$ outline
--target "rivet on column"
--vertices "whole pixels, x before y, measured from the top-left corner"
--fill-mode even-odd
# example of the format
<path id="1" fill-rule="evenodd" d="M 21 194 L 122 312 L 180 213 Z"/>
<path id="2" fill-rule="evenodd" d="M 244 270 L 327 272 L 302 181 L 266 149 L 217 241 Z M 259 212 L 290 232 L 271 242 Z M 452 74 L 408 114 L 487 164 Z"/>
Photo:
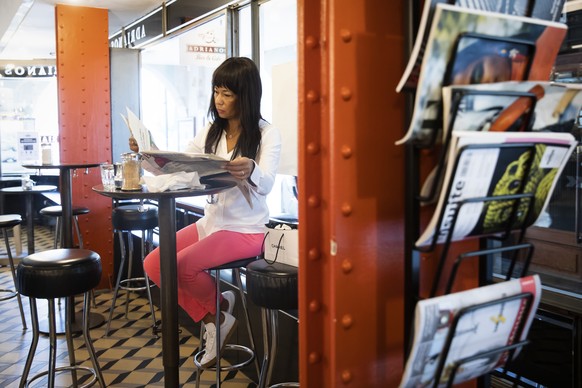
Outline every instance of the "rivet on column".
<path id="1" fill-rule="evenodd" d="M 318 43 L 314 36 L 307 36 L 305 40 L 306 47 L 310 49 L 313 49 L 318 47 Z"/>
<path id="2" fill-rule="evenodd" d="M 319 145 L 316 143 L 312 142 L 307 145 L 307 152 L 312 155 L 315 155 L 319 153 L 320 149 Z"/>
<path id="3" fill-rule="evenodd" d="M 309 362 L 310 364 L 314 364 L 319 363 L 321 358 L 318 352 L 311 352 L 309 355 Z"/>
<path id="4" fill-rule="evenodd" d="M 347 87 L 341 87 L 340 94 L 342 98 L 344 101 L 348 101 L 351 99 L 352 95 L 352 90 Z"/>
<path id="5" fill-rule="evenodd" d="M 342 382 L 346 384 L 350 382 L 351 382 L 352 378 L 353 378 L 352 374 L 350 370 L 343 370 L 341 374 L 341 378 Z"/>
<path id="6" fill-rule="evenodd" d="M 345 329 L 349 329 L 353 324 L 353 317 L 349 314 L 347 314 L 343 316 L 341 320 L 342 325 Z"/>
<path id="7" fill-rule="evenodd" d="M 348 274 L 352 272 L 353 268 L 353 264 L 350 260 L 346 259 L 345 258 L 342 262 L 341 266 L 342 270 L 345 274 Z"/>
<path id="8" fill-rule="evenodd" d="M 313 208 L 318 207 L 320 204 L 320 200 L 317 196 L 313 195 L 308 198 L 308 205 Z"/>
<path id="9" fill-rule="evenodd" d="M 320 252 L 318 248 L 311 248 L 308 252 L 308 258 L 313 261 L 318 260 L 320 257 Z"/>
<path id="10" fill-rule="evenodd" d="M 308 91 L 306 96 L 308 101 L 312 103 L 313 103 L 317 102 L 319 98 L 319 94 L 315 91 L 313 90 L 309 90 L 311 91 Z"/>
<path id="11" fill-rule="evenodd" d="M 343 42 L 347 43 L 351 41 L 352 39 L 352 35 L 350 31 L 346 29 L 341 29 L 340 32 L 340 36 Z"/>
<path id="12" fill-rule="evenodd" d="M 312 312 L 316 312 L 320 311 L 321 307 L 320 303 L 316 300 L 312 300 L 309 304 L 309 311 Z"/>
<path id="13" fill-rule="evenodd" d="M 348 203 L 344 203 L 341 208 L 341 211 L 344 216 L 350 216 L 353 210 L 352 206 Z"/>
<path id="14" fill-rule="evenodd" d="M 343 145 L 341 149 L 341 153 L 344 159 L 348 159 L 353 155 L 353 151 L 351 147 L 346 145 Z"/>

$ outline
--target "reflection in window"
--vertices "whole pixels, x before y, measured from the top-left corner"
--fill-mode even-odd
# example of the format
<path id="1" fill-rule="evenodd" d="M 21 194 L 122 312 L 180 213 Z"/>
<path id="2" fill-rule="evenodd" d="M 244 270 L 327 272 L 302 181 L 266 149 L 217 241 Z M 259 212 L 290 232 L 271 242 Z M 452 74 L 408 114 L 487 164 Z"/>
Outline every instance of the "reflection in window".
<path id="1" fill-rule="evenodd" d="M 154 140 L 160 149 L 165 149 L 183 151 L 199 129 L 203 128 L 208 123 L 207 110 L 212 93 L 211 82 L 213 70 L 226 58 L 226 17 L 223 15 L 199 24 L 191 30 L 144 50 L 142 54 L 141 90 L 142 102 L 142 120 L 152 133 Z"/>

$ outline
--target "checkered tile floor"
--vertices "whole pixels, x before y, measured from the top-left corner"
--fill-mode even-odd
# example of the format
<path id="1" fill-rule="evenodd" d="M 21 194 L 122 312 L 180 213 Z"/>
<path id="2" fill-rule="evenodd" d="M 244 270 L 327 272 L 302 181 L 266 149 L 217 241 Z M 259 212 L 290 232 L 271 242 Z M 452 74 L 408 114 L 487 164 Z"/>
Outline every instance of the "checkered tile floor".
<path id="1" fill-rule="evenodd" d="M 162 359 L 162 340 L 153 336 L 147 299 L 133 293 L 128 318 L 124 316 L 123 302 L 126 298 L 121 293 L 112 319 L 110 336 L 105 336 L 105 324 L 90 331 L 107 387 L 164 387 L 164 381 Z M 28 330 L 23 330 L 17 302 L 15 298 L 0 302 L 0 387 L 12 388 L 18 386 L 32 337 L 28 299 L 23 297 L 25 315 L 27 320 Z M 200 341 L 186 329 L 182 329 L 180 336 L 180 383 L 182 387 L 195 387 L 196 369 L 193 363 L 193 358 Z M 47 370 L 48 352 L 48 337 L 41 335 L 30 375 Z M 223 386 L 228 387 L 257 387 L 244 373 L 226 372 L 223 375 Z M 96 292 L 96 306 L 91 309 L 107 319 L 112 298 L 112 291 L 107 290 Z M 37 251 L 52 248 L 52 236 L 49 230 L 35 229 L 35 245 Z M 73 339 L 76 350 L 75 356 L 78 363 L 87 367 L 91 366 L 88 354 L 85 350 L 82 337 Z M 57 337 L 57 366 L 68 365 L 65 340 L 63 335 Z M 14 289 L 9 267 L 3 266 L 0 269 L 0 289 Z M 215 385 L 215 372 L 208 371 L 201 374 L 201 386 L 210 387 Z M 63 372 L 57 375 L 57 387 L 71 387 L 70 373 Z M 30 387 L 46 387 L 46 377 L 33 382 Z M 39 318 L 46 316 L 41 309 L 46 309 L 46 304 L 39 300 Z M 7 257 L 3 241 L 0 241 L 0 257 Z M 89 376 L 79 372 L 79 383 L 87 382 Z M 23 246 L 26 247 L 26 232 L 23 228 Z M 82 298 L 78 297 L 76 302 L 81 304 Z M 159 311 L 156 307 L 156 314 L 159 320 Z M 64 301 L 60 308 L 64 309 Z"/>

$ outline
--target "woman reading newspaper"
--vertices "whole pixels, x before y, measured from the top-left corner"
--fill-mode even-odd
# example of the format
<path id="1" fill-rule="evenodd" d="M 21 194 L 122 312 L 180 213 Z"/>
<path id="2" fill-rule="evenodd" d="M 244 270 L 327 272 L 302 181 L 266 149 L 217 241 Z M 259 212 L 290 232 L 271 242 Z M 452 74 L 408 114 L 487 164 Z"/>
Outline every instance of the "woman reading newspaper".
<path id="1" fill-rule="evenodd" d="M 204 217 L 179 231 L 176 236 L 178 285 L 178 304 L 196 321 L 204 321 L 206 328 L 205 353 L 200 363 L 205 367 L 216 362 L 216 314 L 220 312 L 221 348 L 234 330 L 236 321 L 231 314 L 236 299 L 230 290 L 221 295 L 221 312 L 216 311 L 216 289 L 214 279 L 204 270 L 230 262 L 261 254 L 264 234 L 264 226 L 269 220 L 269 212 L 265 198 L 273 186 L 279 162 L 281 143 L 279 131 L 263 119 L 260 110 L 262 87 L 259 72 L 254 62 L 247 58 L 237 57 L 225 60 L 215 71 L 212 78 L 213 96 L 210 101 L 209 114 L 212 122 L 192 140 L 186 152 L 213 154 L 229 160 L 224 169 L 241 181 L 247 181 L 251 191 L 251 203 L 248 202 L 239 188 L 235 187 L 212 196 L 205 208 Z M 146 257 L 144 266 L 148 275 L 157 285 L 160 281 L 160 249 L 155 249 Z M 138 151 L 136 139 L 130 139 L 130 147 L 134 152 Z"/>

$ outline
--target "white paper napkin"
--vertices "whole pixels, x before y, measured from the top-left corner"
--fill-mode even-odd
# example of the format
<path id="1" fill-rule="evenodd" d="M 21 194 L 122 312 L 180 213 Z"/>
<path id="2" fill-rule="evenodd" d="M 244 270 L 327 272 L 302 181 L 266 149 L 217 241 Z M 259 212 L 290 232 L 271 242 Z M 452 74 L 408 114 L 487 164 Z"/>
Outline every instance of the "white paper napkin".
<path id="1" fill-rule="evenodd" d="M 161 192 L 169 190 L 177 190 L 189 188 L 204 188 L 204 185 L 200 183 L 198 173 L 194 172 L 187 173 L 185 172 L 178 172 L 176 173 L 159 175 L 157 176 L 143 176 L 142 179 L 144 184 L 146 185 L 149 192 Z"/>

